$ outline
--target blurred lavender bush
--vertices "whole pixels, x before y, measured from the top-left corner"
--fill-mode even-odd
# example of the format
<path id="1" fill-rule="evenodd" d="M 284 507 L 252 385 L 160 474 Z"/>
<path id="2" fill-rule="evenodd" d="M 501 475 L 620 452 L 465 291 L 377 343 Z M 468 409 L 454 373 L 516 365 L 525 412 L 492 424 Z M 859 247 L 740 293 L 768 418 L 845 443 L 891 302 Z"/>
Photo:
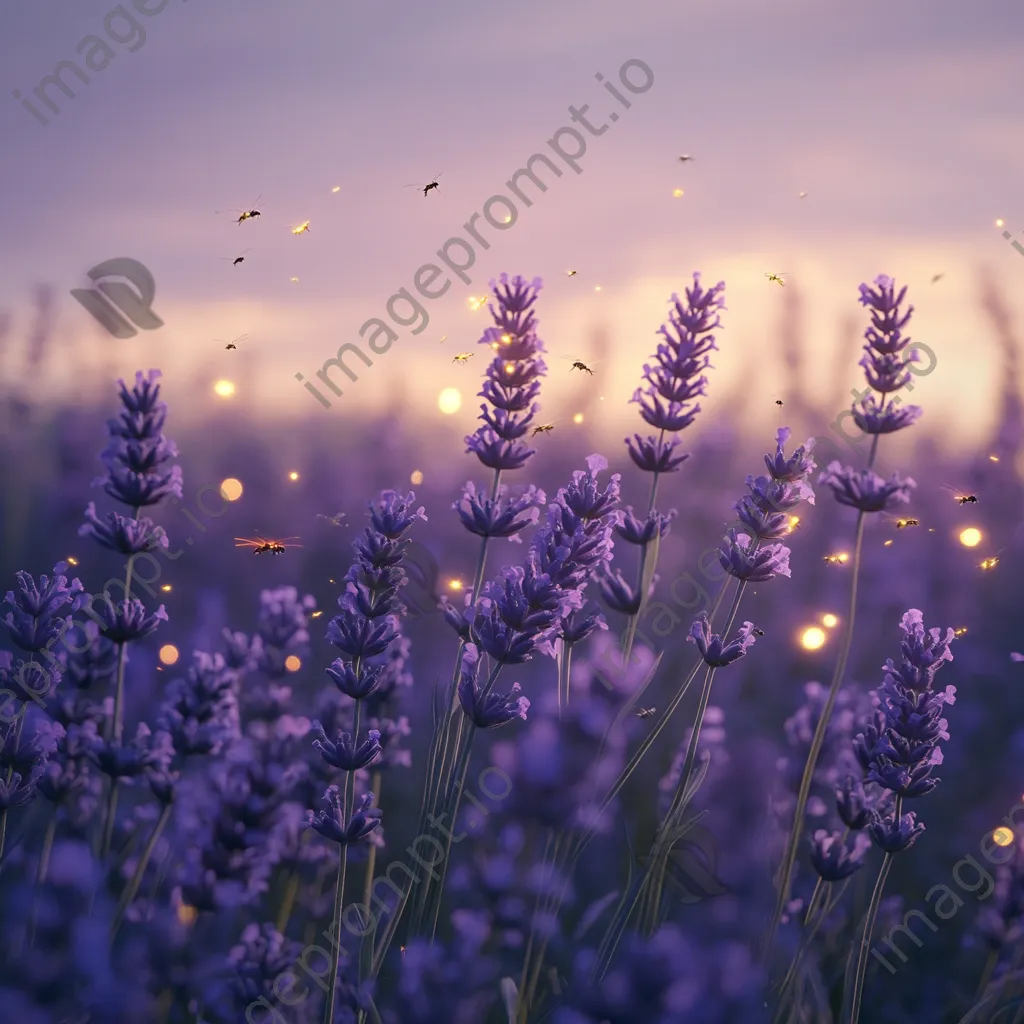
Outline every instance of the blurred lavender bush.
<path id="1" fill-rule="evenodd" d="M 749 471 L 761 456 L 699 415 L 723 329 L 724 283 L 705 289 L 698 276 L 672 304 L 633 399 L 650 430 L 602 453 L 530 447 L 547 371 L 537 317 L 541 282 L 503 276 L 494 283 L 479 428 L 465 439 L 467 469 L 459 470 L 447 439 L 404 434 L 396 417 L 365 428 L 383 440 L 373 459 L 299 426 L 293 432 L 308 486 L 261 504 L 259 525 L 239 520 L 231 504 L 183 551 L 183 520 L 157 526 L 158 509 L 184 511 L 195 482 L 245 474 L 247 492 L 275 496 L 293 444 L 223 423 L 223 446 L 213 451 L 183 429 L 171 443 L 156 371 L 121 386 L 98 483 L 121 511 L 84 506 L 99 410 L 37 408 L 12 373 L 4 375 L 4 479 L 26 470 L 3 497 L 3 571 L 16 581 L 0 612 L 7 648 L 0 662 L 0 1021 L 182 1024 L 364 1024 L 728 1024 L 732 1022 L 959 1023 L 973 1007 L 1011 1006 L 1024 991 L 1019 829 L 999 826 L 1024 787 L 1018 660 L 1022 422 L 1016 343 L 995 292 L 984 295 L 1003 352 L 1005 389 L 999 435 L 974 459 L 956 468 L 930 438 L 918 443 L 913 465 L 887 481 L 873 472 L 880 437 L 916 424 L 922 409 L 899 404 L 913 353 L 905 291 L 883 276 L 859 292 L 870 316 L 862 365 L 868 385 L 849 413 L 873 444 L 865 460 L 822 455 L 822 437 L 789 448 L 792 429 L 779 429 L 761 475 Z M 980 838 L 1002 856 L 985 905 L 980 886 L 933 930 L 915 932 L 913 914 Z M 320 519 L 299 556 L 239 560 L 230 536 L 274 526 L 287 533 Z M 814 408 L 803 388 L 795 323 L 785 338 L 794 426 L 810 435 L 836 412 Z M 963 525 L 976 525 L 1000 553 L 993 571 L 955 540 Z M 402 592 L 423 577 L 423 551 L 445 568 L 410 613 Z M 140 558 L 166 557 L 167 584 L 138 594 Z M 43 294 L 26 365 L 46 362 L 48 304 Z M 980 495 L 969 519 L 937 486 L 951 477 Z M 879 969 L 871 946 L 909 934 L 895 972 Z M 110 574 L 125 581 L 121 600 L 86 596 Z M 438 581 L 449 589 L 434 614 L 419 614 Z M 400 486 L 417 462 L 425 480 L 417 497 Z M 854 558 L 836 565 L 825 557 L 849 546 Z M 919 528 L 897 528 L 895 515 L 919 518 Z M 343 508 L 351 527 L 322 515 Z"/>

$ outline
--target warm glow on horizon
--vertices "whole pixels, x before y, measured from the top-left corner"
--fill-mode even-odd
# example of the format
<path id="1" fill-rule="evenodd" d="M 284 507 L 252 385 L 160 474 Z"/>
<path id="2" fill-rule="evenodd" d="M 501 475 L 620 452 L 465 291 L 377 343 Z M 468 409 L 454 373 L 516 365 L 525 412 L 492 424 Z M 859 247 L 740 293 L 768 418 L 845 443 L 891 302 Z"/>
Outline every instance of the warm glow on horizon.
<path id="1" fill-rule="evenodd" d="M 454 414 L 461 408 L 462 402 L 461 392 L 455 388 L 445 388 L 440 393 L 438 397 L 438 408 L 443 414 L 450 415 Z"/>
<path id="2" fill-rule="evenodd" d="M 971 527 L 965 529 L 960 533 L 959 538 L 960 543 L 964 546 L 970 548 L 976 547 L 980 543 L 983 538 L 981 531 L 976 528 Z"/>
<path id="3" fill-rule="evenodd" d="M 158 655 L 160 661 L 165 665 L 173 665 L 179 660 L 179 650 L 173 645 L 168 644 L 160 648 Z"/>
<path id="4" fill-rule="evenodd" d="M 807 650 L 818 650 L 823 646 L 826 640 L 826 634 L 820 627 L 808 627 L 801 632 L 800 643 L 803 648 Z"/>
<path id="5" fill-rule="evenodd" d="M 243 492 L 243 485 L 237 478 L 227 478 L 220 483 L 220 493 L 223 498 L 229 502 L 233 502 L 239 499 Z"/>
<path id="6" fill-rule="evenodd" d="M 226 380 L 218 380 L 214 385 L 213 391 L 220 397 L 225 398 L 231 398 L 235 393 L 235 386 L 233 382 Z"/>

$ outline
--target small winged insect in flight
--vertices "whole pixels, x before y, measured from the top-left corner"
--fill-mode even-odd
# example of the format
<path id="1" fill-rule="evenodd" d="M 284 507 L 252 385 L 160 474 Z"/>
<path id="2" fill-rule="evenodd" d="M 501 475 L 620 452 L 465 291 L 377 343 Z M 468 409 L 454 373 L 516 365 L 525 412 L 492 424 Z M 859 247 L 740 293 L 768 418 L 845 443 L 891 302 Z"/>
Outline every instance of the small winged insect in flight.
<path id="1" fill-rule="evenodd" d="M 321 514 L 317 514 L 317 519 L 322 519 L 334 526 L 342 526 L 346 516 L 344 512 L 340 512 L 332 516 L 328 516 Z"/>
<path id="2" fill-rule="evenodd" d="M 963 636 L 968 632 L 968 627 L 959 627 L 954 630 L 954 635 L 957 639 Z"/>
<path id="3" fill-rule="evenodd" d="M 414 187 L 422 190 L 425 197 L 427 196 L 430 190 L 435 189 L 439 191 L 439 184 L 438 180 L 441 174 L 437 174 L 428 183 L 424 184 L 415 183 L 403 187 Z"/>
<path id="4" fill-rule="evenodd" d="M 679 161 L 684 163 L 692 161 L 694 159 L 691 155 L 686 154 L 678 156 Z"/>
<path id="5" fill-rule="evenodd" d="M 248 220 L 254 219 L 261 216 L 261 212 L 259 208 L 262 198 L 262 193 L 247 209 L 241 210 L 236 209 L 216 212 L 221 213 L 229 213 L 238 214 L 237 223 L 239 225 Z"/>
<path id="6" fill-rule="evenodd" d="M 917 527 L 921 524 L 917 518 L 907 517 L 909 518 L 897 518 L 894 520 L 895 526 L 898 530 L 910 527 Z"/>
<path id="7" fill-rule="evenodd" d="M 784 404 L 782 400 L 777 399 L 775 402 L 776 405 L 781 407 Z"/>
<path id="8" fill-rule="evenodd" d="M 547 433 L 553 431 L 554 427 L 554 424 L 544 424 L 538 426 L 533 429 L 531 436 L 534 436 L 540 433 Z"/>
<path id="9" fill-rule="evenodd" d="M 785 282 L 781 279 L 786 275 L 786 271 L 781 273 L 766 273 L 765 276 L 770 282 L 777 282 L 780 286 L 784 286 Z"/>
<path id="10" fill-rule="evenodd" d="M 577 370 L 584 372 L 590 375 L 594 375 L 592 367 L 582 360 L 574 356 L 560 356 L 560 359 L 571 362 L 570 371 Z M 596 362 L 592 365 L 599 365 Z"/>
<path id="11" fill-rule="evenodd" d="M 291 233 L 296 236 L 310 231 L 310 221 L 307 220 L 296 226 L 291 226 Z"/>
<path id="12" fill-rule="evenodd" d="M 475 355 L 475 353 L 463 352 L 458 354 L 453 358 L 453 363 L 464 364 Z"/>
<path id="13" fill-rule="evenodd" d="M 298 537 L 289 537 L 278 540 L 268 539 L 257 534 L 257 538 L 235 538 L 235 546 L 252 548 L 254 555 L 269 553 L 277 555 L 283 554 L 287 548 L 302 547 L 302 544 L 290 543 L 299 539 Z"/>
<path id="14" fill-rule="evenodd" d="M 764 637 L 765 634 L 763 630 L 755 627 L 752 631 L 756 636 L 760 637 Z"/>
<path id="15" fill-rule="evenodd" d="M 640 718 L 646 718 L 653 717 L 656 713 L 657 709 L 654 707 L 649 708 L 639 708 L 635 709 L 636 716 Z"/>
<path id="16" fill-rule="evenodd" d="M 225 345 L 225 350 L 233 350 L 237 349 L 237 343 L 244 340 L 248 337 L 247 333 L 239 336 L 235 339 Z"/>
<path id="17" fill-rule="evenodd" d="M 823 559 L 826 563 L 833 564 L 845 564 L 849 559 L 849 555 L 844 552 L 840 553 L 837 553 L 825 555 Z"/>
<path id="18" fill-rule="evenodd" d="M 995 555 L 984 559 L 980 562 L 978 567 L 986 571 L 994 569 L 1001 561 L 998 553 Z"/>
<path id="19" fill-rule="evenodd" d="M 578 271 L 574 270 L 568 270 L 566 273 L 568 277 L 576 276 Z"/>
<path id="20" fill-rule="evenodd" d="M 236 257 L 222 257 L 221 259 L 231 261 L 233 266 L 236 266 L 244 262 L 246 254 L 251 251 L 251 248 L 247 248 L 242 254 Z"/>
<path id="21" fill-rule="evenodd" d="M 978 503 L 978 499 L 976 495 L 959 490 L 948 485 L 941 485 L 943 489 L 952 494 L 955 500 L 962 506 L 969 503 L 974 504 Z"/>

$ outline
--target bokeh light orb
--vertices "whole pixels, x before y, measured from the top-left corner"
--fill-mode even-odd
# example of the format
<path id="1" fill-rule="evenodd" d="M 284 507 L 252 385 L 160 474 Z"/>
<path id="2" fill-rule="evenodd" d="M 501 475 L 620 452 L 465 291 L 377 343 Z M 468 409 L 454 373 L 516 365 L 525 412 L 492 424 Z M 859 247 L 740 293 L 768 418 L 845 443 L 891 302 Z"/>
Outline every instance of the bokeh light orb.
<path id="1" fill-rule="evenodd" d="M 820 628 L 815 626 L 804 629 L 800 636 L 800 643 L 803 648 L 807 650 L 818 650 L 823 646 L 826 640 L 826 633 Z"/>
<path id="2" fill-rule="evenodd" d="M 292 672 L 298 671 L 302 663 L 300 658 L 295 655 L 289 655 L 285 660 L 284 664 L 287 671 Z"/>
<path id="3" fill-rule="evenodd" d="M 1002 847 L 1009 846 L 1012 842 L 1014 837 L 1012 832 L 1009 828 L 1001 827 L 993 831 L 992 835 L 992 839 L 995 844 Z"/>
<path id="4" fill-rule="evenodd" d="M 969 548 L 975 547 L 980 543 L 983 538 L 981 531 L 973 527 L 963 529 L 959 535 L 959 540 L 962 545 Z"/>
<path id="5" fill-rule="evenodd" d="M 225 379 L 217 381 L 213 387 L 214 392 L 221 398 L 229 398 L 234 395 L 236 389 L 234 383 Z"/>
<path id="6" fill-rule="evenodd" d="M 462 396 L 460 391 L 456 388 L 445 388 L 440 393 L 438 397 L 438 407 L 443 414 L 450 415 L 454 414 L 461 408 L 462 402 Z"/>
<path id="7" fill-rule="evenodd" d="M 410 481 L 415 487 L 422 483 L 424 478 L 423 473 L 419 470 L 414 470 L 410 477 Z"/>
<path id="8" fill-rule="evenodd" d="M 168 644 L 161 647 L 158 653 L 159 660 L 165 665 L 174 665 L 179 659 L 179 650 L 173 645 Z"/>
<path id="9" fill-rule="evenodd" d="M 223 498 L 230 502 L 234 502 L 240 498 L 244 489 L 241 481 L 235 478 L 227 478 L 220 483 L 220 493 Z"/>
<path id="10" fill-rule="evenodd" d="M 827 628 L 833 628 L 838 624 L 839 620 L 837 616 L 830 613 L 828 613 L 822 616 L 822 624 Z"/>

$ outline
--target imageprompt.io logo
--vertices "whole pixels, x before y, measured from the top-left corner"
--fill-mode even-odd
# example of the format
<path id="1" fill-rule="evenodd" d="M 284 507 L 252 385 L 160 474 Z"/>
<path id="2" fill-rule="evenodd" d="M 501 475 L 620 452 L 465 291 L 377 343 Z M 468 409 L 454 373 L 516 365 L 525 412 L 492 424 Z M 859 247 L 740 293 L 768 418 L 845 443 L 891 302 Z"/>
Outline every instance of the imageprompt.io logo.
<path id="1" fill-rule="evenodd" d="M 131 338 L 139 332 L 135 329 L 154 330 L 163 326 L 164 322 L 151 309 L 155 293 L 155 283 L 152 273 L 141 263 L 131 258 L 121 257 L 105 261 L 90 269 L 87 275 L 95 284 L 94 288 L 72 289 L 70 294 L 112 335 L 118 338 Z M 130 282 L 131 287 L 119 280 L 107 280 L 117 278 Z"/>

